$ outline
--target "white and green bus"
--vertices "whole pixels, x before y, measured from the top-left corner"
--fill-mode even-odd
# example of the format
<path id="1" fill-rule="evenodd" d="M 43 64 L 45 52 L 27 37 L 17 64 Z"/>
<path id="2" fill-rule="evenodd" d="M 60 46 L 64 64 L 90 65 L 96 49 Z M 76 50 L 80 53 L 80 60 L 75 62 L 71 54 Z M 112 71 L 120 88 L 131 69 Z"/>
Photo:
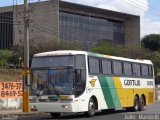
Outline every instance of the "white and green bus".
<path id="1" fill-rule="evenodd" d="M 143 110 L 145 105 L 149 105 L 155 103 L 155 83 L 154 78 L 153 65 L 150 60 L 140 60 L 111 56 L 82 51 L 69 51 L 65 50 L 63 51 L 55 51 L 36 54 L 34 55 L 31 66 L 31 75 L 30 98 L 30 105 L 32 109 L 36 109 L 40 112 L 44 112 L 49 113 L 54 117 L 60 117 L 61 113 L 67 113 L 74 112 L 72 113 L 84 112 L 93 117 L 96 111 L 111 109 L 124 109 L 122 108 L 130 109 L 134 111 L 139 111 Z"/>

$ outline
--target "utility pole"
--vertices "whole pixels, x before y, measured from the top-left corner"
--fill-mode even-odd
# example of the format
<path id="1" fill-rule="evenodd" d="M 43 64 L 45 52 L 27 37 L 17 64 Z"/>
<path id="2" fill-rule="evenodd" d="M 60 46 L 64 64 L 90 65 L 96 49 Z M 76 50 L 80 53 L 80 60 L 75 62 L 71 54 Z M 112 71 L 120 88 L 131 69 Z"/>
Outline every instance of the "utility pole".
<path id="1" fill-rule="evenodd" d="M 30 81 L 29 70 L 29 9 L 28 0 L 24 0 L 24 64 L 23 79 L 23 112 L 30 112 L 29 101 L 29 87 L 30 89 L 29 85 Z"/>

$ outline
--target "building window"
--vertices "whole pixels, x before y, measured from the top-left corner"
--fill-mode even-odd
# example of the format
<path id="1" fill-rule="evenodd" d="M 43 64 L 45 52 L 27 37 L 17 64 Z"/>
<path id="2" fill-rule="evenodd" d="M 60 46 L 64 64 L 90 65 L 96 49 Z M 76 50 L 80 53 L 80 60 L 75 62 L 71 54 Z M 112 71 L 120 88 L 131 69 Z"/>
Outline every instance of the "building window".
<path id="1" fill-rule="evenodd" d="M 8 49 L 12 46 L 13 42 L 13 12 L 3 12 L 1 13 L 0 14 L 0 49 Z"/>
<path id="2" fill-rule="evenodd" d="M 90 16 L 86 16 L 75 14 L 63 12 L 60 12 L 59 15 L 59 24 L 60 38 L 62 42 L 65 42 L 67 40 L 80 44 L 82 48 L 87 49 L 98 43 L 99 40 L 106 40 L 112 43 L 125 45 L 124 44 L 124 26 L 122 22 L 116 22 L 110 21 L 106 19 L 92 17 Z"/>

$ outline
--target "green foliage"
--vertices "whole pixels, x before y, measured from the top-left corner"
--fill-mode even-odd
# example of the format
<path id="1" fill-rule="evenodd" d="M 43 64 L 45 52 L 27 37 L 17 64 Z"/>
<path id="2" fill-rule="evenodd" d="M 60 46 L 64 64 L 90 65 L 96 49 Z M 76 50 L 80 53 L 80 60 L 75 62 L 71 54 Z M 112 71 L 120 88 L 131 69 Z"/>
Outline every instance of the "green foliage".
<path id="1" fill-rule="evenodd" d="M 120 56 L 120 52 L 121 54 L 123 50 L 123 46 L 119 45 L 113 46 L 113 45 L 106 42 L 106 41 L 103 40 L 99 42 L 95 47 L 91 48 L 90 52 L 91 51 L 92 52 L 96 52 L 97 53 L 111 55 Z"/>
<path id="2" fill-rule="evenodd" d="M 151 59 L 152 63 L 153 62 L 155 74 L 156 80 L 158 80 L 160 84 L 160 34 L 149 34 L 151 35 L 147 35 L 143 37 L 141 42 L 143 47 L 145 47 L 145 48 L 150 50 L 151 52 L 150 56 L 146 59 Z"/>
<path id="3" fill-rule="evenodd" d="M 149 55 L 149 51 L 146 50 L 146 49 L 139 47 L 141 46 L 135 45 L 126 45 L 125 47 L 120 45 L 114 45 L 109 43 L 105 41 L 100 41 L 95 47 L 91 48 L 91 52 L 95 52 L 97 53 L 110 55 L 122 57 L 132 58 L 141 59 L 147 58 Z"/>
<path id="4" fill-rule="evenodd" d="M 14 65 L 18 64 L 19 60 L 18 58 L 19 58 L 15 53 L 15 52 L 7 50 L 0 50 L 0 68 L 5 68 L 9 67 L 9 64 L 13 64 Z"/>
<path id="5" fill-rule="evenodd" d="M 149 54 L 150 56 L 150 51 L 142 47 L 141 47 L 138 45 L 132 44 L 134 45 L 126 45 L 121 54 L 119 54 L 123 57 L 137 59 L 148 59 Z"/>
<path id="6" fill-rule="evenodd" d="M 155 75 L 159 75 L 157 74 L 160 73 L 160 52 L 156 51 L 158 52 L 155 52 L 151 53 L 149 57 L 153 63 L 154 65 Z"/>
<path id="7" fill-rule="evenodd" d="M 159 51 L 160 49 L 160 34 L 149 34 L 151 35 L 147 35 L 142 38 L 141 42 L 143 47 L 152 51 Z"/>
<path id="8" fill-rule="evenodd" d="M 63 45 L 61 42 L 53 40 L 54 41 L 47 41 L 49 42 L 43 41 L 39 42 L 35 45 L 30 45 L 30 57 L 31 59 L 33 55 L 37 53 L 44 52 L 59 50 L 80 50 L 82 49 L 79 44 L 73 43 L 74 42 L 70 42 L 66 41 L 68 42 L 63 42 Z"/>
<path id="9" fill-rule="evenodd" d="M 157 85 L 159 83 L 160 85 L 160 51 L 155 51 L 157 52 L 152 52 L 149 57 L 149 60 L 150 58 L 153 63 L 154 67 L 155 78 L 156 82 Z"/>

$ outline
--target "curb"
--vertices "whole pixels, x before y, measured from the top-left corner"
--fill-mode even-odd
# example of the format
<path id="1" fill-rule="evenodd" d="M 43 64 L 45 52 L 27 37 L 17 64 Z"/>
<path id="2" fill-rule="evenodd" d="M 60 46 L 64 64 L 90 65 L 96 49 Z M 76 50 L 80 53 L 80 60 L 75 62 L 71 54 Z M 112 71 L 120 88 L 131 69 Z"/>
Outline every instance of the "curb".
<path id="1" fill-rule="evenodd" d="M 32 112 L 26 113 L 28 112 L 15 111 L 11 111 L 5 110 L 7 111 L 3 110 L 1 111 L 0 109 L 0 116 L 9 115 L 14 115 L 12 116 L 16 115 L 14 116 L 24 117 L 31 116 L 40 115 L 44 115 L 42 114 L 46 115 L 48 113 L 43 113 L 35 111 L 36 112 Z"/>

